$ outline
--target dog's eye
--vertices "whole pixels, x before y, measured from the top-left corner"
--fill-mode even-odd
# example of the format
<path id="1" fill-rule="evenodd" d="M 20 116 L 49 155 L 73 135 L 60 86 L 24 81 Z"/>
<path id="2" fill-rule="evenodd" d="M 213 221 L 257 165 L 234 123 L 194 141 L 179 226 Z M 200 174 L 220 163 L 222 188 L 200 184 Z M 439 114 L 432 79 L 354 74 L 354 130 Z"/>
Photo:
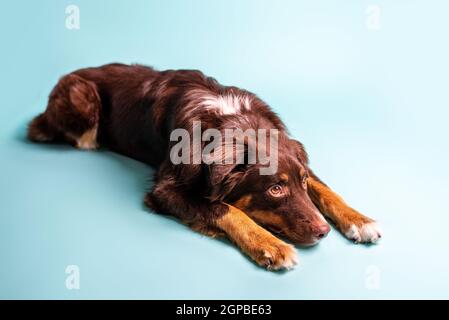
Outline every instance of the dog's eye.
<path id="1" fill-rule="evenodd" d="M 284 193 L 284 188 L 279 184 L 278 184 L 271 186 L 268 190 L 269 194 L 274 197 L 281 197 Z"/>

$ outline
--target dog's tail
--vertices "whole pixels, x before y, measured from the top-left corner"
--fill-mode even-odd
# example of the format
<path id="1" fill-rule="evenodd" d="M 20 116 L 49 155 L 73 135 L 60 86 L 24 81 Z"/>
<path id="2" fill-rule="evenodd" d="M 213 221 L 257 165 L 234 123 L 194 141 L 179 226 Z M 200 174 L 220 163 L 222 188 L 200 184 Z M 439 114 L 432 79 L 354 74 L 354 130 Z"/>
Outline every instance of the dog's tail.
<path id="1" fill-rule="evenodd" d="M 41 114 L 37 116 L 29 123 L 28 127 L 27 136 L 29 140 L 36 142 L 48 142 L 53 140 L 55 136 L 55 132 L 50 126 L 46 117 L 45 113 L 41 113 Z"/>

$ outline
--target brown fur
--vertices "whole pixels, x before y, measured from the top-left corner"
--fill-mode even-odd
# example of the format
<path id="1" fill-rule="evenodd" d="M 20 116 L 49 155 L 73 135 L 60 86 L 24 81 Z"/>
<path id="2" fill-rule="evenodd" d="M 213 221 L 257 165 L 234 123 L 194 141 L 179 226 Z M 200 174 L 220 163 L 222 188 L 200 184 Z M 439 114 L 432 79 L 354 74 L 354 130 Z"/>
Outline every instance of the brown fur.
<path id="1" fill-rule="evenodd" d="M 145 204 L 155 212 L 173 215 L 196 231 L 212 236 L 226 235 L 259 264 L 273 269 L 290 268 L 296 261 L 295 253 L 291 246 L 273 236 L 267 229 L 278 233 L 294 243 L 308 245 L 316 243 L 331 230 L 316 206 L 336 223 L 344 233 L 352 224 L 361 228 L 353 232 L 360 241 L 373 242 L 376 230 L 370 226 L 366 229 L 364 224 L 372 221 L 349 207 L 336 195 L 316 178 L 310 169 L 307 155 L 302 143 L 290 138 L 283 123 L 264 101 L 248 91 L 230 86 L 224 86 L 197 70 L 175 70 L 157 71 L 150 67 L 138 65 L 108 64 L 97 68 L 80 69 L 61 78 L 50 94 L 46 110 L 31 121 L 28 131 L 28 138 L 37 142 L 66 142 L 82 149 L 95 149 L 98 145 L 149 164 L 155 168 L 154 184 L 151 191 L 145 196 Z M 184 129 L 191 134 L 193 121 L 201 121 L 202 130 L 214 128 L 223 133 L 227 128 L 277 130 L 279 134 L 278 146 L 279 161 L 277 173 L 269 175 L 259 175 L 260 163 L 252 164 L 247 161 L 241 164 L 191 163 L 173 164 L 169 156 L 171 148 L 176 142 L 170 140 L 170 134 L 175 129 Z M 235 112 L 223 113 L 220 105 L 216 106 L 204 105 L 204 101 L 209 101 L 214 99 L 231 98 Z M 245 155 L 249 147 L 247 139 L 235 141 L 235 149 Z"/>

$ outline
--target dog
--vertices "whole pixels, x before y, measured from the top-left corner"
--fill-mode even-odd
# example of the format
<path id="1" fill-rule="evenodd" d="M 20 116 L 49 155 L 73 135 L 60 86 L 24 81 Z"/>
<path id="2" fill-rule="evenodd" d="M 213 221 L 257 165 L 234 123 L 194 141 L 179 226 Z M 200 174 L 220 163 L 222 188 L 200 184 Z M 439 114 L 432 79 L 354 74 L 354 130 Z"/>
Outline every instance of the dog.
<path id="1" fill-rule="evenodd" d="M 155 167 L 154 185 L 143 202 L 156 213 L 173 215 L 194 230 L 209 236 L 225 236 L 259 265 L 270 270 L 290 269 L 298 262 L 295 248 L 286 242 L 307 246 L 316 244 L 330 232 L 329 219 L 346 238 L 358 243 L 374 243 L 382 237 L 377 222 L 347 205 L 345 201 L 316 176 L 309 166 L 308 157 L 303 145 L 290 137 L 284 124 L 265 102 L 251 92 L 232 86 L 224 86 L 197 70 L 173 70 L 159 71 L 143 65 L 128 65 L 115 63 L 98 67 L 81 69 L 62 77 L 50 94 L 46 110 L 31 121 L 28 128 L 28 138 L 35 142 L 64 142 L 84 150 L 93 150 L 101 146 Z M 259 151 L 267 151 L 269 155 L 277 154 L 275 170 L 268 174 L 260 174 L 265 165 L 256 161 L 250 164 L 248 155 L 252 140 L 247 137 L 225 142 L 219 140 L 211 157 L 222 161 L 191 161 L 198 152 L 204 151 L 207 142 L 201 139 L 200 148 L 180 162 L 172 161 L 178 154 L 171 150 L 180 142 L 172 139 L 173 130 L 181 129 L 190 134 L 194 134 L 194 123 L 198 123 L 201 130 L 214 129 L 220 133 L 226 133 L 228 129 L 276 132 L 276 152 L 270 151 L 266 144 L 254 147 Z M 233 152 L 244 156 L 241 162 L 224 161 L 223 150 L 230 145 Z"/>

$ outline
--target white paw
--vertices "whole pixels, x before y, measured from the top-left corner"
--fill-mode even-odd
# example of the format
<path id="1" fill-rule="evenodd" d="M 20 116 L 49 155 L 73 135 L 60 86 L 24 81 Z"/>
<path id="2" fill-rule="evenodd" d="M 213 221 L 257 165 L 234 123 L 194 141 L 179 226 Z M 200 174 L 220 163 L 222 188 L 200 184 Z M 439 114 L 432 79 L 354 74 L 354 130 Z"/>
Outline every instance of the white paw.
<path id="1" fill-rule="evenodd" d="M 264 265 L 270 270 L 284 270 L 282 269 L 288 270 L 293 269 L 296 264 L 298 264 L 298 257 L 295 249 L 292 245 L 286 244 L 282 244 L 284 245 L 280 246 L 273 251 L 271 250 L 264 250 L 264 261 L 265 259 Z"/>
<path id="2" fill-rule="evenodd" d="M 382 236 L 382 232 L 376 222 L 370 222 L 364 224 L 360 226 L 357 226 L 353 224 L 345 234 L 348 239 L 354 240 L 355 243 L 374 243 L 378 241 Z"/>

